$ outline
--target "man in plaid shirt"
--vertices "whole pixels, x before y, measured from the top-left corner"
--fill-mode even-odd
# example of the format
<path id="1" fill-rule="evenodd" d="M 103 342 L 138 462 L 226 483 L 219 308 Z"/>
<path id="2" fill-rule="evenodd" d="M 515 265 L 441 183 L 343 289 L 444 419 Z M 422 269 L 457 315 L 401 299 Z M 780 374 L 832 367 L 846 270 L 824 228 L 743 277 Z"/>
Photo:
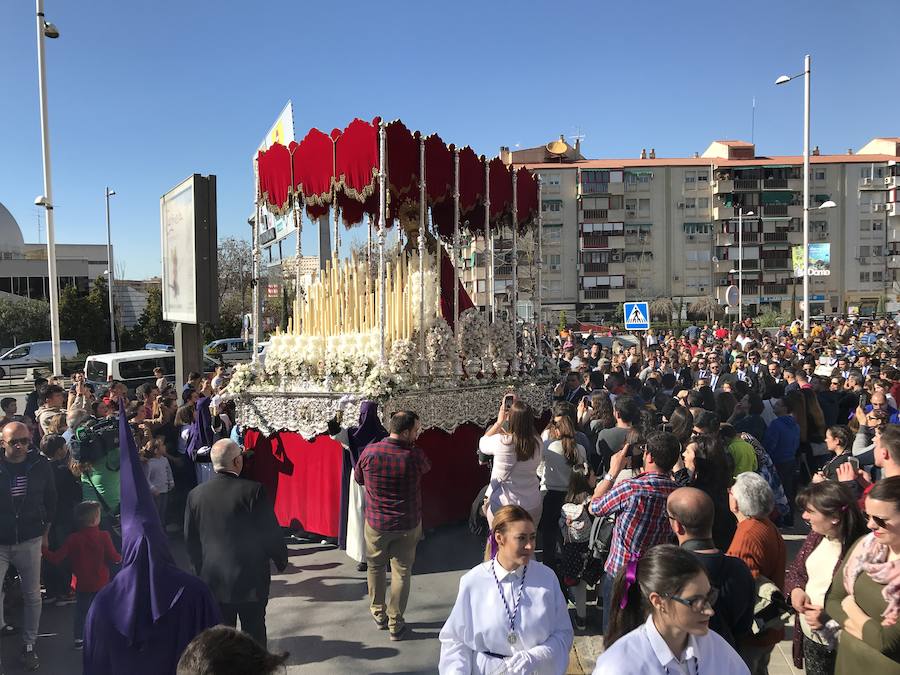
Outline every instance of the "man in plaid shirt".
<path id="1" fill-rule="evenodd" d="M 603 600 L 603 631 L 605 632 L 609 620 L 613 583 L 616 575 L 630 560 L 638 558 L 650 548 L 658 544 L 674 542 L 673 535 L 668 523 L 666 504 L 669 494 L 678 488 L 670 474 L 680 454 L 680 443 L 672 433 L 658 433 L 651 436 L 642 448 L 632 448 L 627 444 L 611 457 L 610 470 L 597 484 L 589 511 L 598 518 L 616 514 L 609 555 L 605 565 L 605 574 L 601 582 L 601 593 Z M 635 460 L 643 454 L 643 473 L 614 485 L 615 478 L 629 459 Z"/>
<path id="2" fill-rule="evenodd" d="M 421 478 L 432 467 L 424 452 L 414 444 L 421 431 L 418 415 L 411 411 L 398 411 L 392 415 L 389 425 L 390 437 L 367 446 L 361 454 L 355 468 L 355 480 L 366 489 L 366 514 L 365 533 L 370 610 L 379 629 L 390 628 L 390 640 L 401 640 L 407 628 L 403 618 L 409 595 L 411 571 L 415 558 L 417 541 L 421 538 Z M 385 606 L 386 586 L 385 566 L 390 559 L 392 569 L 391 598 L 386 610 Z"/>

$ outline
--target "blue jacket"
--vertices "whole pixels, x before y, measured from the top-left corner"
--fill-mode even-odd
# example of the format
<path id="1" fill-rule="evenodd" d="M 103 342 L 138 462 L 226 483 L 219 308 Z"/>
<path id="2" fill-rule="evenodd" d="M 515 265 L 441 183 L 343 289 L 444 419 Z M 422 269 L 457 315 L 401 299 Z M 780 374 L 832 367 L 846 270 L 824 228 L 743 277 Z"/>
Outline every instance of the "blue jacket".
<path id="1" fill-rule="evenodd" d="M 800 430 L 796 421 L 788 414 L 777 418 L 771 422 L 764 437 L 763 444 L 774 464 L 779 464 L 793 461 L 796 457 L 800 442 Z"/>

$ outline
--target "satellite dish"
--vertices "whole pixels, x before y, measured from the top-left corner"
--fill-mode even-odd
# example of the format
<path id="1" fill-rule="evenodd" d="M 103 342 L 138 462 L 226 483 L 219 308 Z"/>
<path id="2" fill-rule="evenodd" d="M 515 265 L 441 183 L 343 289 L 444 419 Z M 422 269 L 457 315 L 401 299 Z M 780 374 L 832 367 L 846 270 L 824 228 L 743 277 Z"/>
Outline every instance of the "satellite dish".
<path id="1" fill-rule="evenodd" d="M 549 154 L 560 156 L 565 154 L 569 149 L 568 145 L 563 139 L 559 139 L 551 142 L 546 145 L 546 148 Z"/>
<path id="2" fill-rule="evenodd" d="M 711 259 L 713 263 L 718 263 L 719 261 L 718 257 L 713 255 Z"/>

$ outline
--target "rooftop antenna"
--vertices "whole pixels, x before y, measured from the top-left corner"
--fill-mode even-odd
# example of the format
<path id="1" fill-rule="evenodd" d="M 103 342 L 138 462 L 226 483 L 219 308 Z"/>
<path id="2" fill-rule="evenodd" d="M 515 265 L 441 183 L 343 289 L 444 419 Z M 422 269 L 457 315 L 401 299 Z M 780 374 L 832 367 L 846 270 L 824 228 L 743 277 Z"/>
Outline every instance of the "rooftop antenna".
<path id="1" fill-rule="evenodd" d="M 755 138 L 754 140 L 755 132 L 755 118 L 756 100 L 754 96 L 752 99 L 751 130 L 751 144 L 755 144 Z"/>
<path id="2" fill-rule="evenodd" d="M 41 212 L 38 210 L 36 210 L 37 228 L 37 243 L 42 244 L 41 239 L 42 225 Z"/>
<path id="3" fill-rule="evenodd" d="M 581 142 L 586 138 L 581 127 L 576 125 L 575 130 L 575 134 L 568 137 L 576 144 Z"/>

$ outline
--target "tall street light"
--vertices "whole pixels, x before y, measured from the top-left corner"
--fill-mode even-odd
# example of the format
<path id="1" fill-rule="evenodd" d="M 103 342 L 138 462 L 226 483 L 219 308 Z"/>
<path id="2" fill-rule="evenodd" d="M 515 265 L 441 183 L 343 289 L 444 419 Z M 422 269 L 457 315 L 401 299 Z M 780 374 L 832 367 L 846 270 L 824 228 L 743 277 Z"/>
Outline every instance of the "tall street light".
<path id="1" fill-rule="evenodd" d="M 105 191 L 106 213 L 107 236 L 108 276 L 108 298 L 110 325 L 110 349 L 113 354 L 117 351 L 114 315 L 114 272 L 111 242 L 110 207 L 110 197 L 117 193 L 107 186 Z"/>
<path id="2" fill-rule="evenodd" d="M 46 209 L 47 234 L 48 280 L 50 303 L 50 317 L 53 375 L 61 375 L 60 329 L 59 318 L 59 293 L 56 263 L 53 200 L 52 196 L 47 94 L 45 67 L 44 38 L 55 39 L 59 37 L 59 32 L 55 25 L 44 20 L 43 0 L 36 0 L 37 48 L 43 168 L 44 194 L 35 199 L 35 204 Z"/>
<path id="3" fill-rule="evenodd" d="M 743 300 L 742 293 L 743 250 L 743 215 L 751 216 L 754 215 L 754 211 L 743 212 L 743 206 L 739 206 L 739 223 L 738 260 L 738 294 L 739 298 L 738 303 L 739 324 L 742 324 L 742 304 Z"/>

